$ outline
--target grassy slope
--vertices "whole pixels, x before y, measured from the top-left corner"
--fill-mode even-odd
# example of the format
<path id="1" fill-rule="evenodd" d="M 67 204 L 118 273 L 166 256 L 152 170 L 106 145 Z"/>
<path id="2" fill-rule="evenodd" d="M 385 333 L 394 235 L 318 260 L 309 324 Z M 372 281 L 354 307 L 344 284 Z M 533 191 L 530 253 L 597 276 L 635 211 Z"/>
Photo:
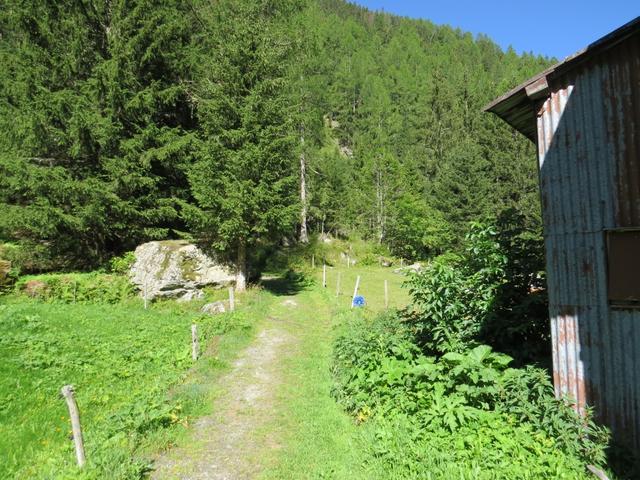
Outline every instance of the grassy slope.
<path id="1" fill-rule="evenodd" d="M 261 295 L 254 293 L 242 298 L 244 313 L 207 319 L 198 314 L 197 305 L 187 306 L 166 302 L 144 310 L 138 301 L 120 305 L 50 304 L 25 299 L 5 298 L 0 306 L 0 445 L 0 478 L 65 478 L 76 473 L 69 433 L 69 422 L 65 404 L 57 395 L 61 386 L 68 383 L 75 385 L 81 413 L 89 463 L 86 473 L 87 477 L 132 478 L 144 469 L 146 453 L 172 441 L 190 417 L 202 413 L 210 392 L 200 387 L 204 378 L 208 383 L 225 369 L 229 358 L 250 340 L 252 331 L 250 319 L 260 317 L 264 306 Z M 216 343 L 216 354 L 199 363 L 187 374 L 192 365 L 190 357 L 190 324 L 195 321 L 200 324 L 202 335 L 209 338 L 225 332 Z M 172 386 L 171 395 L 167 401 L 167 392 Z"/>
<path id="2" fill-rule="evenodd" d="M 402 275 L 393 273 L 393 268 L 371 267 L 357 267 L 347 268 L 343 265 L 335 268 L 331 267 L 327 268 L 327 299 L 332 303 L 337 291 L 337 279 L 340 274 L 340 295 L 335 306 L 349 308 L 353 294 L 357 276 L 361 277 L 358 294 L 365 297 L 367 311 L 376 312 L 384 309 L 384 281 L 387 280 L 389 293 L 389 308 L 401 308 L 406 306 L 410 300 L 407 290 L 401 287 L 405 277 Z M 322 267 L 316 267 L 314 276 L 320 286 L 322 278 Z"/>
<path id="3" fill-rule="evenodd" d="M 0 477 L 10 479 L 10 471 L 34 458 L 36 467 L 26 467 L 20 477 L 51 478 L 74 472 L 71 444 L 66 437 L 69 424 L 63 402 L 56 395 L 62 383 L 76 383 L 91 457 L 104 463 L 92 478 L 135 478 L 128 458 L 146 458 L 174 443 L 189 445 L 191 435 L 186 422 L 179 422 L 169 428 L 147 428 L 137 439 L 120 438 L 122 444 L 96 451 L 96 435 L 106 429 L 110 413 L 120 413 L 124 428 L 131 430 L 133 423 L 146 415 L 152 420 L 192 417 L 211 414 L 223 389 L 217 380 L 240 349 L 249 344 L 254 332 L 269 327 L 274 321 L 296 338 L 293 354 L 278 359 L 282 378 L 273 385 L 276 393 L 271 417 L 255 432 L 262 447 L 242 454 L 258 457 L 264 479 L 372 479 L 405 478 L 394 473 L 394 466 L 381 463 L 371 457 L 371 447 L 378 442 L 373 424 L 357 425 L 330 396 L 332 344 L 339 324 L 352 315 L 371 315 L 384 308 L 383 284 L 388 279 L 392 306 L 404 306 L 408 299 L 407 291 L 400 288 L 403 278 L 388 269 L 374 267 L 328 269 L 328 289 L 321 289 L 322 268 L 317 266 L 313 274 L 316 284 L 303 289 L 279 280 L 265 282 L 265 289 L 253 291 L 241 300 L 240 314 L 221 324 L 210 324 L 203 330 L 228 332 L 210 344 L 211 350 L 189 372 L 189 325 L 197 316 L 197 304 L 192 307 L 161 304 L 146 312 L 137 305 L 102 306 L 90 305 L 52 305 L 23 300 L 0 308 L 0 423 L 9 433 L 0 439 L 0 458 L 6 459 Z M 173 410 L 163 417 L 153 411 L 130 412 L 130 403 L 148 405 L 168 396 L 170 406 L 180 405 L 182 411 Z M 365 296 L 368 306 L 363 310 L 348 308 L 356 276 L 361 275 L 361 294 Z M 454 464 L 440 466 L 458 478 L 475 478 L 473 471 L 457 471 Z M 342 296 L 335 296 L 337 272 L 342 271 Z M 28 334 L 19 342 L 6 342 L 22 331 Z M 41 363 L 52 356 L 58 360 L 52 366 Z M 298 306 L 285 305 L 286 299 L 293 299 Z"/>

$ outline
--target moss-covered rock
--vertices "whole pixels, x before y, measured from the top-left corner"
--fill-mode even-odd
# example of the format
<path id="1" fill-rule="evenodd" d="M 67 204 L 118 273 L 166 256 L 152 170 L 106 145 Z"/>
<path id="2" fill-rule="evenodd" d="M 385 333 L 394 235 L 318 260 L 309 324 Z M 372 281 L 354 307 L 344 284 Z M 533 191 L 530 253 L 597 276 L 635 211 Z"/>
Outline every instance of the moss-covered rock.
<path id="1" fill-rule="evenodd" d="M 131 281 L 140 289 L 141 295 L 146 295 L 149 300 L 158 297 L 169 297 L 180 298 L 186 296 L 190 297 L 194 296 L 193 292 L 207 285 L 227 285 L 235 280 L 235 276 L 231 270 L 204 253 L 199 247 L 186 241 L 176 240 L 167 240 L 149 242 L 138 246 L 135 251 L 135 261 L 130 272 Z"/>

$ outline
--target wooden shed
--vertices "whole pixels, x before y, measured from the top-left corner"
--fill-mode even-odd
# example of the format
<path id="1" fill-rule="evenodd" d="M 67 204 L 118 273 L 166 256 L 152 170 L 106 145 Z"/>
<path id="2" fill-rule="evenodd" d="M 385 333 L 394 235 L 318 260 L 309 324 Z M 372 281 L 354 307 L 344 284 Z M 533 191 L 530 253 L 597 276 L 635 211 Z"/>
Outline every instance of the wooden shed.
<path id="1" fill-rule="evenodd" d="M 574 398 L 578 409 L 593 405 L 600 421 L 611 428 L 616 440 L 640 451 L 640 21 L 638 17 L 574 55 L 534 77 L 485 107 L 536 143 L 545 240 L 555 390 L 557 394 Z"/>

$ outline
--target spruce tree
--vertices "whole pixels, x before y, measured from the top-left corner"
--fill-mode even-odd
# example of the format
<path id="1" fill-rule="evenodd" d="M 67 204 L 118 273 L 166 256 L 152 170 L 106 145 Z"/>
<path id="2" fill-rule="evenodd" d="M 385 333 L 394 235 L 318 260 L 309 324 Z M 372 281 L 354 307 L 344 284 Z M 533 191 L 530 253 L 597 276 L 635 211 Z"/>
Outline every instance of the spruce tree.
<path id="1" fill-rule="evenodd" d="M 202 53 L 197 90 L 198 117 L 201 127 L 197 155 L 189 175 L 190 184 L 196 204 L 185 207 L 188 222 L 218 251 L 232 259 L 237 271 L 236 289 L 245 290 L 249 264 L 256 250 L 292 231 L 298 218 L 299 206 L 297 195 L 298 178 L 295 157 L 298 136 L 293 107 L 289 98 L 288 71 L 291 64 L 292 43 L 288 36 L 288 18 L 299 9 L 297 2 L 286 0 L 263 2 L 224 0 L 211 5 L 211 10 L 203 10 L 202 15 L 208 23 L 206 45 Z"/>

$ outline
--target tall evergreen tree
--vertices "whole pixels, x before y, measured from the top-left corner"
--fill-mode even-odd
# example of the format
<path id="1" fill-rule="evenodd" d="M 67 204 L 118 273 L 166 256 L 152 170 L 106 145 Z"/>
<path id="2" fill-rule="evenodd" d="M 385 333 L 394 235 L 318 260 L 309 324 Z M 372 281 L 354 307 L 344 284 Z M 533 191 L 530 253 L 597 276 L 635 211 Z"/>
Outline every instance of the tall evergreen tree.
<path id="1" fill-rule="evenodd" d="M 192 191 L 197 203 L 186 207 L 187 219 L 215 249 L 233 259 L 237 271 L 236 288 L 241 291 L 245 289 L 248 272 L 248 259 L 257 247 L 276 240 L 292 230 L 298 218 L 296 151 L 298 126 L 294 120 L 295 110 L 289 100 L 288 72 L 292 61 L 292 42 L 287 35 L 289 26 L 287 19 L 299 9 L 298 1 L 288 0 L 263 2 L 222 0 L 201 13 L 208 25 L 202 53 L 197 92 L 198 117 L 201 127 L 198 152 L 189 176 Z"/>
<path id="2" fill-rule="evenodd" d="M 1 12 L 0 63 L 0 128 L 4 133 L 0 146 L 0 238 L 27 242 L 33 251 L 40 251 L 54 263 L 41 263 L 40 268 L 95 266 L 112 254 L 131 248 L 144 239 L 167 237 L 171 228 L 181 227 L 175 198 L 189 198 L 184 167 L 189 158 L 190 131 L 195 125 L 183 82 L 188 82 L 190 74 L 187 48 L 194 31 L 192 10 L 181 2 L 146 0 L 132 2 L 19 1 L 7 0 Z"/>

